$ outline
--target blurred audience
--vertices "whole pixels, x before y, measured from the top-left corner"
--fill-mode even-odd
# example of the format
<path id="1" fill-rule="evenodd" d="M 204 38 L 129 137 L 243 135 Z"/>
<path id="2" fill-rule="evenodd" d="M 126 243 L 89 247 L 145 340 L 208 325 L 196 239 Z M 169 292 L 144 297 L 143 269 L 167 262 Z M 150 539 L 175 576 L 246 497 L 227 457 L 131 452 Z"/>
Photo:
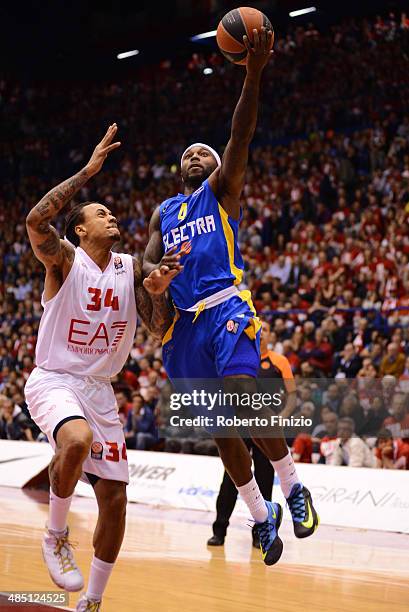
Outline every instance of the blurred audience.
<path id="1" fill-rule="evenodd" d="M 376 439 L 381 428 L 386 426 L 396 440 L 409 441 L 409 89 L 409 30 L 407 17 L 391 14 L 383 18 L 349 20 L 325 29 L 292 25 L 275 43 L 275 58 L 266 69 L 259 120 L 246 175 L 239 239 L 245 265 L 243 284 L 251 290 L 256 308 L 272 324 L 268 347 L 287 356 L 297 380 L 298 414 L 312 419 L 313 426 L 293 443 L 297 460 L 316 460 L 327 436 L 333 442 L 335 426 L 340 427 L 335 450 L 324 458 L 349 465 L 370 464 L 366 443 L 357 436 Z M 179 191 L 179 158 L 187 143 L 202 140 L 222 149 L 227 140 L 231 116 L 242 82 L 238 68 L 212 53 L 165 62 L 151 69 L 149 76 L 142 72 L 114 83 L 70 83 L 71 87 L 0 80 L 0 117 L 4 126 L 0 146 L 0 296 L 0 392 L 4 398 L 1 410 L 1 436 L 27 440 L 39 434 L 29 419 L 23 393 L 25 381 L 34 367 L 35 346 L 42 309 L 43 270 L 29 247 L 24 225 L 26 213 L 50 187 L 79 170 L 104 127 L 114 118 L 120 126 L 123 148 L 109 160 L 107 168 L 82 189 L 76 200 L 100 199 L 114 209 L 122 234 L 121 250 L 141 255 L 147 243 L 149 218 L 160 201 Z M 129 447 L 157 448 L 165 411 L 160 392 L 167 382 L 161 359 L 161 345 L 140 326 L 130 356 L 122 373 L 113 380 L 120 418 L 124 423 Z M 198 446 L 187 437 L 184 443 L 166 440 L 165 449 L 176 451 L 215 452 L 210 442 Z M 63 231 L 63 214 L 56 221 L 57 230 Z M 212 66 L 213 74 L 204 75 L 203 67 Z"/>
<path id="2" fill-rule="evenodd" d="M 132 408 L 128 413 L 125 428 L 125 436 L 127 448 L 139 450 L 148 450 L 157 443 L 159 438 L 155 415 L 152 409 L 145 401 L 141 394 L 135 392 L 132 395 Z"/>
<path id="3" fill-rule="evenodd" d="M 409 444 L 405 443 L 400 438 L 394 439 L 391 431 L 386 428 L 379 431 L 376 446 L 375 454 L 378 468 L 389 469 L 409 469 Z"/>
<path id="4" fill-rule="evenodd" d="M 20 407 L 14 404 L 12 400 L 6 396 L 2 395 L 0 397 L 0 438 L 10 440 L 20 440 L 33 441 L 33 437 L 30 426 L 30 421 L 23 413 Z"/>
<path id="5" fill-rule="evenodd" d="M 375 458 L 366 442 L 359 437 L 355 435 L 355 424 L 352 418 L 345 417 L 338 420 L 337 438 L 329 444 L 322 448 L 325 453 L 325 463 L 328 465 L 339 466 L 343 465 L 351 467 L 366 467 L 371 468 L 375 467 Z"/>

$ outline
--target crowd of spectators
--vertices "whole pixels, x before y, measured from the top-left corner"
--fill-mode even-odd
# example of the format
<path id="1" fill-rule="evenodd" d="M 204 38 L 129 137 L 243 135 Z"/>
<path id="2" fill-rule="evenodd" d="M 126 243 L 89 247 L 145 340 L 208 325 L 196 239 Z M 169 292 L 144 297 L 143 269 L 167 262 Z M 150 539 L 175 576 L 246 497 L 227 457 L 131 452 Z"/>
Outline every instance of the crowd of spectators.
<path id="1" fill-rule="evenodd" d="M 273 324 L 268 346 L 288 358 L 297 380 L 298 412 L 313 419 L 312 429 L 295 438 L 293 449 L 297 460 L 385 467 L 409 467 L 409 116 L 409 18 L 393 14 L 373 19 L 351 19 L 322 32 L 312 25 L 295 28 L 277 39 L 274 59 L 266 70 L 258 126 L 250 156 L 243 198 L 244 213 L 239 238 L 245 265 L 244 284 L 250 288 L 258 313 Z M 40 433 L 28 418 L 23 387 L 34 366 L 35 342 L 41 315 L 42 267 L 32 256 L 23 222 L 28 211 L 49 188 L 80 169 L 106 125 L 115 120 L 119 126 L 124 149 L 113 156 L 105 170 L 82 189 L 77 200 L 101 199 L 114 209 L 122 231 L 122 250 L 141 254 L 147 241 L 148 220 L 157 204 L 179 190 L 179 156 L 189 142 L 204 141 L 220 148 L 227 140 L 231 116 L 242 84 L 241 69 L 225 62 L 218 54 L 199 55 L 139 71 L 138 78 L 107 83 L 65 84 L 57 82 L 18 84 L 0 80 L 0 115 L 4 127 L 0 147 L 0 298 L 0 438 L 34 440 Z M 162 440 L 158 432 L 166 375 L 162 365 L 160 343 L 139 326 L 130 356 L 122 373 L 113 382 L 129 448 L 179 450 L 184 446 Z M 192 452 L 209 452 L 209 444 L 188 447 Z M 372 440 L 377 452 L 367 452 Z M 212 74 L 203 74 L 204 67 L 212 67 Z M 62 231 L 62 215 L 55 224 Z"/>

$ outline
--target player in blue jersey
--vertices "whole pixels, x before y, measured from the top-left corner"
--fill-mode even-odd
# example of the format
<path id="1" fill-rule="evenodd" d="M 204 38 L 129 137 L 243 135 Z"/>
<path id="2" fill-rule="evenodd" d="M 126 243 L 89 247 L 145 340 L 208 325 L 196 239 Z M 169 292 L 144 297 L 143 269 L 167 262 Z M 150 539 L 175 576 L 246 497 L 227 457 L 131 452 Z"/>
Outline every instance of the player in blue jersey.
<path id="1" fill-rule="evenodd" d="M 153 214 L 150 225 L 150 236 L 144 258 L 144 274 L 148 274 L 160 264 L 180 272 L 170 285 L 170 293 L 176 312 L 173 323 L 163 338 L 163 361 L 170 379 L 223 379 L 225 388 L 232 390 L 231 383 L 243 380 L 244 386 L 254 383 L 260 363 L 259 339 L 261 326 L 248 290 L 240 291 L 238 287 L 242 280 L 243 264 L 237 242 L 241 210 L 239 200 L 244 184 L 249 148 L 256 126 L 260 84 L 262 72 L 271 55 L 271 33 L 262 28 L 260 32 L 254 31 L 254 46 L 244 37 L 248 52 L 247 71 L 241 95 L 233 115 L 231 136 L 221 161 L 216 151 L 202 143 L 195 143 L 186 149 L 181 158 L 181 173 L 184 191 L 164 201 Z M 281 555 L 283 546 L 278 534 L 282 516 L 282 506 L 263 499 L 251 470 L 251 457 L 241 437 L 214 437 L 225 467 L 247 505 L 258 530 L 264 562 L 269 565 L 276 563 Z M 280 479 L 292 513 L 295 532 L 298 537 L 307 537 L 317 528 L 318 520 L 309 491 L 299 482 L 292 458 L 285 445 L 284 455 L 277 452 L 276 440 L 259 437 L 250 429 L 254 441 L 271 461 Z"/>

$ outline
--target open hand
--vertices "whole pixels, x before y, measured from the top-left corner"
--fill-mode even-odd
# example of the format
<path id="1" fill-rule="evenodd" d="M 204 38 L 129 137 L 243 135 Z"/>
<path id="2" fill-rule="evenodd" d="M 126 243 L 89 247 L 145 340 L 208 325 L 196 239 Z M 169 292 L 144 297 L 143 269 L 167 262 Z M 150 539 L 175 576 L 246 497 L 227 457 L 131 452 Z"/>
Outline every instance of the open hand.
<path id="1" fill-rule="evenodd" d="M 253 45 L 251 45 L 247 36 L 243 36 L 243 42 L 248 52 L 246 65 L 248 73 L 260 73 L 263 69 L 273 54 L 272 48 L 273 40 L 273 32 L 267 29 L 263 26 L 260 31 L 253 29 Z"/>
<path id="2" fill-rule="evenodd" d="M 166 266 L 170 270 L 174 270 L 181 271 L 184 267 L 180 264 L 181 256 L 182 256 L 180 252 L 176 253 L 177 247 L 178 246 L 174 246 L 165 253 L 162 258 L 160 262 L 160 266 Z"/>
<path id="3" fill-rule="evenodd" d="M 180 270 L 176 269 L 172 270 L 167 266 L 161 264 L 159 268 L 152 271 L 147 278 L 144 279 L 143 284 L 144 288 L 151 294 L 156 295 L 160 295 L 166 291 L 170 284 L 173 279 L 179 274 Z"/>
<path id="4" fill-rule="evenodd" d="M 95 149 L 86 167 L 89 176 L 93 176 L 100 171 L 106 158 L 111 151 L 118 148 L 121 144 L 121 142 L 112 143 L 118 129 L 116 122 L 115 124 L 110 125 L 106 133 Z"/>

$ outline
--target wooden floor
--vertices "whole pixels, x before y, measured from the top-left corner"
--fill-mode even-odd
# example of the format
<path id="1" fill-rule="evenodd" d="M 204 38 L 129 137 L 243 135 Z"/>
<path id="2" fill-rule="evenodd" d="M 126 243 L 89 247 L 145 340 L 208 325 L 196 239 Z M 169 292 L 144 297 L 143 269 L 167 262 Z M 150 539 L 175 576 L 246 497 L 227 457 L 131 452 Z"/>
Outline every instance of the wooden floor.
<path id="1" fill-rule="evenodd" d="M 207 549 L 205 543 L 209 536 L 212 517 L 209 513 L 155 508 L 130 504 L 127 530 L 122 551 L 103 600 L 103 612 L 262 612 L 266 611 L 283 612 L 409 612 L 409 536 L 336 529 L 322 526 L 313 537 L 303 541 L 295 540 L 288 523 L 284 522 L 280 533 L 285 545 L 282 560 L 273 568 L 264 567 L 259 552 L 251 548 L 250 531 L 240 519 L 233 519 L 224 548 Z M 57 590 L 49 578 L 41 556 L 40 541 L 48 509 L 45 503 L 28 497 L 21 491 L 0 487 L 0 591 L 23 590 Z M 96 505 L 92 501 L 75 497 L 69 519 L 73 541 L 77 540 L 76 558 L 86 577 L 92 553 L 90 544 L 96 516 Z M 74 607 L 79 595 L 71 593 L 69 607 Z"/>

